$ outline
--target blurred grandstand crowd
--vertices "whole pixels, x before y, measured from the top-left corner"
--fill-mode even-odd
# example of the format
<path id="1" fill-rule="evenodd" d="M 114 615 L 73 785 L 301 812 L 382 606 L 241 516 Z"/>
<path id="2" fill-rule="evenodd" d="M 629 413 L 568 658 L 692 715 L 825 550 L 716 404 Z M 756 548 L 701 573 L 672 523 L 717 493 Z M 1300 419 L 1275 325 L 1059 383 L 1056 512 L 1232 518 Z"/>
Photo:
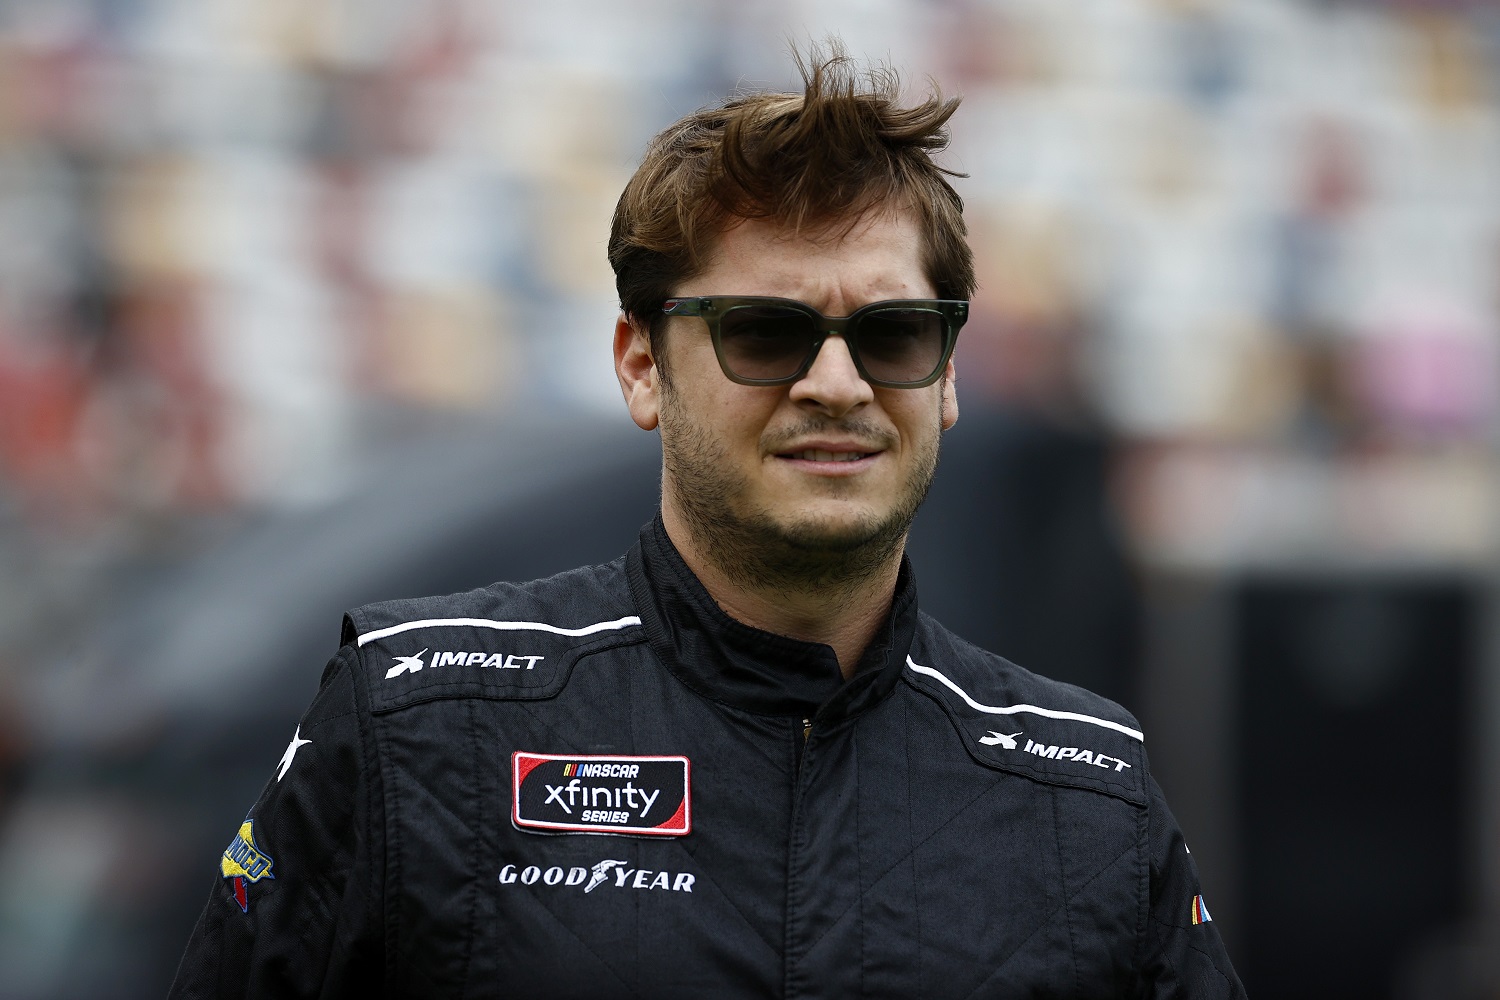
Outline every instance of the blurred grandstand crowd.
<path id="1" fill-rule="evenodd" d="M 958 352 L 962 391 L 1110 441 L 1115 509 L 1131 548 L 1145 564 L 1213 571 L 1277 562 L 1493 567 L 1500 552 L 1500 9 L 1493 3 L 1280 0 L 644 0 L 640 2 L 473 0 L 0 0 L 0 692 L 86 603 L 114 598 L 139 573 L 202 546 L 226 520 L 327 501 L 388 441 L 456 415 L 497 412 L 523 424 L 621 409 L 606 347 L 617 304 L 603 247 L 614 202 L 651 134 L 683 113 L 742 88 L 793 84 L 786 40 L 839 32 L 853 53 L 891 60 L 919 90 L 925 74 L 964 99 L 944 163 L 959 171 L 982 284 Z"/>
<path id="2" fill-rule="evenodd" d="M 609 210 L 647 136 L 673 117 L 738 87 L 789 84 L 786 35 L 841 29 L 855 52 L 877 54 L 965 96 L 947 163 L 962 171 L 983 288 L 961 349 L 966 392 L 992 394 L 1064 420 L 1093 420 L 1138 449 L 1124 503 L 1139 540 L 1181 558 L 1210 560 L 1311 538 L 1415 555 L 1490 553 L 1494 543 L 1489 458 L 1495 418 L 1500 269 L 1499 17 L 1493 5 L 1207 0 L 889 2 L 843 11 L 838 3 L 497 3 L 474 0 L 10 0 L 0 5 L 0 511 L 7 561 L 36 533 L 101 539 L 125 526 L 248 505 L 297 503 L 328 494 L 363 449 L 416 412 L 616 406 L 603 340 L 614 304 L 602 247 Z"/>

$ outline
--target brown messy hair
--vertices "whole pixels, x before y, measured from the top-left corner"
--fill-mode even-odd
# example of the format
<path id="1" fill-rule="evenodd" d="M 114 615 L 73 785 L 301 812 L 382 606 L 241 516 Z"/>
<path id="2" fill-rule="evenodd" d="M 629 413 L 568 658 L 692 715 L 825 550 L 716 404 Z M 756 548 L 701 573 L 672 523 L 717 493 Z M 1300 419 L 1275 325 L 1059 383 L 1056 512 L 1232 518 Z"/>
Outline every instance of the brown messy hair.
<path id="1" fill-rule="evenodd" d="M 943 175 L 965 176 L 934 164 L 932 154 L 948 146 L 947 124 L 960 99 L 945 99 L 934 83 L 926 100 L 912 107 L 900 106 L 900 76 L 887 66 L 861 71 L 836 40 L 825 54 L 814 46 L 807 56 L 792 51 L 804 84 L 804 94 L 762 92 L 741 95 L 683 118 L 656 135 L 616 206 L 608 248 L 622 309 L 637 327 L 648 326 L 654 342 L 662 329 L 660 307 L 679 285 L 708 266 L 718 236 L 740 219 L 765 219 L 802 233 L 840 238 L 873 208 L 899 208 L 915 212 L 923 233 L 923 267 L 939 298 L 969 299 L 976 283 L 960 198 Z"/>

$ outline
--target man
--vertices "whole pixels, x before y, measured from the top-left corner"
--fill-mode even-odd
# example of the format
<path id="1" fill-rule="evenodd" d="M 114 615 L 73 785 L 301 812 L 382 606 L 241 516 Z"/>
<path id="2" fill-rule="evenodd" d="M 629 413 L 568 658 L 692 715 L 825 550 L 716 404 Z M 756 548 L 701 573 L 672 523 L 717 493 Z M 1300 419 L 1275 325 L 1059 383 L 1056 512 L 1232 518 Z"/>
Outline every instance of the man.
<path id="1" fill-rule="evenodd" d="M 838 56 L 804 69 L 804 95 L 756 94 L 687 117 L 657 137 L 618 205 L 609 248 L 624 309 L 613 338 L 616 369 L 632 419 L 662 437 L 662 511 L 621 560 L 530 583 L 361 608 L 346 616 L 343 642 L 267 789 L 232 839 L 174 987 L 174 996 L 612 996 L 1242 997 L 1204 902 L 1191 858 L 1150 774 L 1137 722 L 1112 702 L 1036 676 L 962 641 L 919 613 L 904 538 L 936 467 L 940 435 L 958 419 L 951 354 L 974 282 L 958 198 L 931 159 L 957 101 L 900 107 L 893 76 L 860 77 Z"/>

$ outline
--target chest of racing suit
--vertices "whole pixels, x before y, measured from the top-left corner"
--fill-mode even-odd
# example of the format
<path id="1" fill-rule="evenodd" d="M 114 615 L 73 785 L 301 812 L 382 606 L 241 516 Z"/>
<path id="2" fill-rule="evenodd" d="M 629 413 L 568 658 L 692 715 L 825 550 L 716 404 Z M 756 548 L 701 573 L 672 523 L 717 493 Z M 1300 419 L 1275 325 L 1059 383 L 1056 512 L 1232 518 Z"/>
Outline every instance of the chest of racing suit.
<path id="1" fill-rule="evenodd" d="M 1206 904 L 1191 857 L 1150 773 L 1138 723 L 1114 703 L 1037 676 L 956 638 L 918 610 L 910 570 L 904 566 L 892 611 L 851 679 L 844 682 L 830 648 L 756 631 L 725 616 L 681 561 L 657 520 L 624 559 L 523 585 L 502 584 L 455 596 L 368 606 L 347 615 L 342 644 L 274 777 L 230 840 L 173 988 L 173 996 L 630 997 L 1243 997 Z"/>

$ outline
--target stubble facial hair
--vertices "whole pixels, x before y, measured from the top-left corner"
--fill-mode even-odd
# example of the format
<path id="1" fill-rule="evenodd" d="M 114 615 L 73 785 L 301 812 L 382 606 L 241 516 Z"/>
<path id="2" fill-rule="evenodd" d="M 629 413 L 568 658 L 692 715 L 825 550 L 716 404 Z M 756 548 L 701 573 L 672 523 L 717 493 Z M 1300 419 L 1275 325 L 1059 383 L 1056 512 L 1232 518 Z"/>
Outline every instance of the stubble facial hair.
<path id="1" fill-rule="evenodd" d="M 873 573 L 899 555 L 912 522 L 931 485 L 938 461 L 938 434 L 919 454 L 892 508 L 885 515 L 838 526 L 814 517 L 800 518 L 793 512 L 774 513 L 762 507 L 747 507 L 748 481 L 733 468 L 722 440 L 690 415 L 669 383 L 664 385 L 660 425 L 667 488 L 701 555 L 738 586 L 760 590 L 775 588 L 824 595 L 855 591 Z M 789 441 L 838 430 L 887 446 L 896 442 L 893 433 L 860 420 L 821 420 L 811 417 L 777 435 Z M 941 393 L 932 420 L 941 427 Z"/>

